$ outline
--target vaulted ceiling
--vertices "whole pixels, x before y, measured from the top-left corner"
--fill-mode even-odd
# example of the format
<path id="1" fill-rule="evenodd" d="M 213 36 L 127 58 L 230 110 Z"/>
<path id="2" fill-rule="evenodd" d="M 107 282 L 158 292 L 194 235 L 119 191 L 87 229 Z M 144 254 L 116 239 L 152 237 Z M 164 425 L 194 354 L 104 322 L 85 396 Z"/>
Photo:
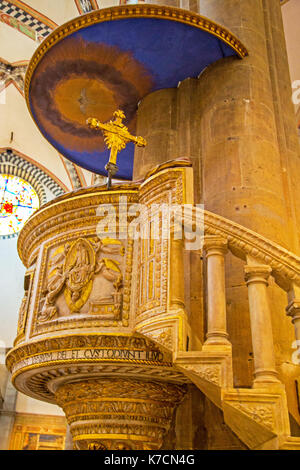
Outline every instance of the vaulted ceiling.
<path id="1" fill-rule="evenodd" d="M 0 151 L 9 148 L 44 170 L 66 191 L 84 185 L 90 185 L 95 181 L 92 173 L 80 168 L 63 158 L 42 136 L 35 125 L 27 109 L 23 94 L 24 74 L 28 63 L 34 52 L 42 40 L 54 29 L 59 25 L 79 15 L 100 7 L 114 6 L 124 2 L 124 0 L 29 0 L 25 2 L 18 0 L 0 0 Z M 290 66 L 291 81 L 300 80 L 300 63 L 299 59 L 300 41 L 299 21 L 300 17 L 300 0 L 282 0 L 282 8 Z M 296 110 L 300 113 L 299 104 Z"/>

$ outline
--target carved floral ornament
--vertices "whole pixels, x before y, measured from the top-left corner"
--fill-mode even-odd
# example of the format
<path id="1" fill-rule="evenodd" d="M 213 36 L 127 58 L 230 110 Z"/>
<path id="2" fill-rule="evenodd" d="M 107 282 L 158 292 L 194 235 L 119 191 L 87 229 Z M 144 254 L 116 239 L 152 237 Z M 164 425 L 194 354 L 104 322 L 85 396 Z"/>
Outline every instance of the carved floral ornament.
<path id="1" fill-rule="evenodd" d="M 203 379 L 213 383 L 220 386 L 221 369 L 219 365 L 204 365 L 206 364 L 199 366 L 188 365 L 186 368 L 187 371 L 197 375 L 198 376 Z"/>
<path id="2" fill-rule="evenodd" d="M 90 361 L 87 363 L 83 361 L 67 363 L 64 361 L 57 365 L 51 363 L 51 373 L 49 378 L 49 362 L 42 370 L 40 365 L 35 365 L 33 369 L 27 369 L 26 380 L 22 375 L 24 370 L 14 373 L 14 369 L 12 369 L 13 375 L 12 381 L 14 385 L 19 391 L 39 400 L 44 400 L 50 403 L 55 403 L 55 395 L 59 387 L 64 383 L 71 383 L 77 380 L 80 375 L 95 377 L 109 377 L 138 378 L 145 381 L 159 380 L 164 382 L 185 385 L 190 382 L 189 378 L 173 367 L 171 363 L 160 363 L 156 362 L 148 363 L 145 361 L 134 361 L 128 360 L 122 362 L 118 361 L 100 362 L 96 360 Z"/>
<path id="3" fill-rule="evenodd" d="M 255 421 L 260 424 L 273 430 L 274 426 L 273 406 L 264 404 L 263 405 L 254 403 L 255 404 L 243 403 L 238 403 L 234 406 L 240 410 L 244 413 L 249 416 Z"/>
<path id="4" fill-rule="evenodd" d="M 282 247 L 257 233 L 230 220 L 213 213 L 204 210 L 198 207 L 195 207 L 191 209 L 187 208 L 185 224 L 193 226 L 196 216 L 196 212 L 203 214 L 204 226 L 204 235 L 216 235 L 221 237 L 228 242 L 228 247 L 232 252 L 236 256 L 243 260 L 248 256 L 261 261 L 265 264 L 270 266 L 275 280 L 283 289 L 288 291 L 293 283 L 300 285 L 300 257 Z"/>
<path id="5" fill-rule="evenodd" d="M 174 405 L 180 403 L 186 391 L 186 386 L 155 382 L 147 382 L 122 378 L 117 379 L 111 378 L 109 379 L 86 380 L 80 383 L 74 383 L 63 385 L 57 392 L 58 397 L 57 402 L 60 406 L 64 406 L 75 401 L 81 402 L 86 405 L 86 400 L 96 400 L 96 398 L 103 398 L 112 397 L 119 398 L 144 399 L 151 401 L 156 401 L 165 402 L 165 404 Z"/>

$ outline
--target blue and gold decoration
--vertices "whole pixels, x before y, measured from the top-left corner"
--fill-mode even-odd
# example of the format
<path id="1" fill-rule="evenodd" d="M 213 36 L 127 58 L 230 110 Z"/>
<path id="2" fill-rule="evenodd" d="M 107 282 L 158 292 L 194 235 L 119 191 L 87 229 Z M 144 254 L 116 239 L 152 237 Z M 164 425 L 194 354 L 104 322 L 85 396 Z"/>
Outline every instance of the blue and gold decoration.
<path id="1" fill-rule="evenodd" d="M 114 7 L 96 11 L 75 19 L 56 29 L 38 48 L 29 65 L 26 77 L 26 91 L 27 103 L 33 118 L 43 135 L 60 153 L 78 165 L 96 173 L 106 175 L 105 167 L 109 158 L 109 151 L 105 147 L 103 136 L 86 126 L 87 117 L 95 116 L 102 122 L 110 121 L 116 109 L 122 109 L 126 116 L 126 125 L 131 133 L 135 134 L 136 120 L 136 113 L 139 101 L 146 95 L 159 89 L 176 87 L 179 82 L 189 77 L 196 77 L 210 64 L 222 58 L 236 55 L 241 58 L 248 54 L 246 49 L 229 31 L 205 18 L 191 12 L 180 9 L 150 5 L 141 6 L 134 5 Z M 132 179 L 134 144 L 130 143 L 120 154 L 118 161 L 118 172 L 116 177 L 122 179 Z"/>

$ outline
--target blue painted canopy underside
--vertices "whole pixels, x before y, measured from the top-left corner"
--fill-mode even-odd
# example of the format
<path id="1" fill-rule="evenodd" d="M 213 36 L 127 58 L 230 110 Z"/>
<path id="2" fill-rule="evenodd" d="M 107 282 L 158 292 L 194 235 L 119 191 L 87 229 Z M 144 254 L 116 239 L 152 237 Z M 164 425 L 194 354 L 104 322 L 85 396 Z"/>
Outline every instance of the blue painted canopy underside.
<path id="1" fill-rule="evenodd" d="M 74 45 L 79 39 L 85 43 L 88 51 L 91 46 L 98 45 L 113 46 L 124 52 L 130 52 L 133 59 L 145 72 L 151 81 L 151 88 L 149 92 L 166 88 L 177 87 L 178 83 L 189 77 L 196 78 L 209 65 L 222 58 L 237 55 L 233 49 L 213 35 L 192 26 L 178 22 L 163 19 L 141 18 L 131 18 L 104 22 L 87 27 L 76 32 L 69 36 L 67 41 L 74 40 Z M 98 174 L 106 175 L 105 166 L 109 158 L 109 150 L 95 150 L 91 151 L 85 148 L 77 149 L 55 134 L 39 117 L 39 110 L 32 100 L 35 90 L 34 82 L 32 82 L 30 92 L 30 106 L 36 122 L 42 133 L 57 150 L 68 159 L 80 166 Z M 118 160 L 119 170 L 115 178 L 132 180 L 134 152 L 134 145 L 129 143 L 126 148 L 119 153 Z M 51 49 L 52 55 L 51 63 L 53 63 L 53 55 L 56 45 Z M 34 73 L 38 75 L 39 71 L 39 65 Z M 47 53 L 42 61 L 47 62 Z M 74 47 L 74 56 L 76 59 L 76 47 Z M 133 103 L 136 110 L 138 102 Z M 66 39 L 60 41 L 60 47 Z M 123 73 L 119 69 L 117 73 Z"/>

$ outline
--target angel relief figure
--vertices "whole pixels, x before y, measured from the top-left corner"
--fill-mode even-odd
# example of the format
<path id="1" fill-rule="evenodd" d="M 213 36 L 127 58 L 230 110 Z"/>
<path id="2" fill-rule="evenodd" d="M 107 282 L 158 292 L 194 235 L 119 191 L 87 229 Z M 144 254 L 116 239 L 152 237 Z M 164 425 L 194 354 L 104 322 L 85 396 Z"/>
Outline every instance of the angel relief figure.
<path id="1" fill-rule="evenodd" d="M 65 284 L 66 276 L 63 272 L 63 263 L 66 256 L 68 252 L 70 247 L 68 242 L 64 247 L 64 251 L 55 256 L 52 260 L 50 260 L 49 266 L 48 283 L 46 289 L 42 293 L 44 296 L 44 304 L 40 314 L 38 318 L 39 322 L 42 322 L 50 320 L 56 316 L 58 312 L 55 303 L 56 298 L 61 291 Z"/>
<path id="2" fill-rule="evenodd" d="M 57 317 L 59 314 L 56 304 L 57 297 L 63 292 L 67 305 L 72 313 L 78 313 L 88 299 L 92 290 L 94 276 L 100 274 L 107 280 L 113 283 L 115 294 L 114 299 L 119 309 L 120 299 L 120 289 L 122 286 L 122 275 L 117 261 L 107 258 L 100 258 L 101 253 L 120 255 L 124 256 L 124 248 L 120 241 L 110 239 L 100 240 L 95 243 L 91 243 L 85 239 L 80 239 L 71 245 L 67 243 L 61 252 L 53 256 L 49 264 L 49 269 L 47 286 L 43 293 L 43 305 L 38 318 L 38 322 L 45 322 Z"/>
<path id="3" fill-rule="evenodd" d="M 71 257 L 66 263 L 67 270 L 66 272 L 67 276 L 66 281 L 67 288 L 69 289 L 72 303 L 74 304 L 80 299 L 82 292 L 83 288 L 88 284 L 91 279 L 94 272 L 95 264 L 94 258 L 94 254 L 90 255 L 89 251 L 90 251 L 86 245 L 87 241 L 82 241 L 80 240 L 77 245 L 76 252 L 74 249 L 75 256 Z"/>

